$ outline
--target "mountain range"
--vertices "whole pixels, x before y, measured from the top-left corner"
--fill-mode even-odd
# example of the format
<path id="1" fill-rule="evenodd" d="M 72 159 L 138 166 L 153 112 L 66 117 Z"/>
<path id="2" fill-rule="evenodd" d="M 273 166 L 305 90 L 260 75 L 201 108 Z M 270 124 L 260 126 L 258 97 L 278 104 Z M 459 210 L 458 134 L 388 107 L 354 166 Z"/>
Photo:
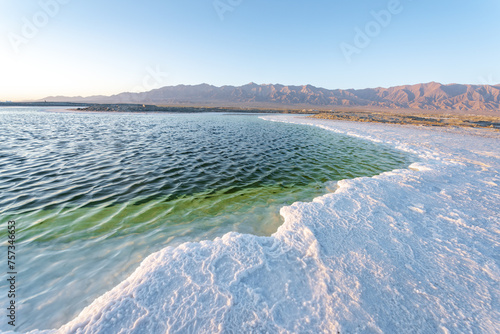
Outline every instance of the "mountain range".
<path id="1" fill-rule="evenodd" d="M 476 110 L 500 112 L 500 85 L 477 85 L 451 84 L 445 85 L 434 82 L 422 84 L 408 85 L 384 88 L 350 89 L 344 90 L 340 89 L 330 90 L 309 85 L 299 86 L 289 86 L 278 84 L 266 84 L 260 85 L 253 83 L 241 86 L 226 86 L 218 87 L 206 84 L 168 86 L 141 93 L 122 93 L 110 96 L 70 97 L 48 97 L 42 100 L 50 102 L 114 103 L 143 103 L 159 105 L 230 105 L 252 105 L 263 104 L 279 106 L 292 106 L 297 105 L 315 107 L 367 107 L 390 108 L 396 109 L 405 108 L 435 110 Z"/>

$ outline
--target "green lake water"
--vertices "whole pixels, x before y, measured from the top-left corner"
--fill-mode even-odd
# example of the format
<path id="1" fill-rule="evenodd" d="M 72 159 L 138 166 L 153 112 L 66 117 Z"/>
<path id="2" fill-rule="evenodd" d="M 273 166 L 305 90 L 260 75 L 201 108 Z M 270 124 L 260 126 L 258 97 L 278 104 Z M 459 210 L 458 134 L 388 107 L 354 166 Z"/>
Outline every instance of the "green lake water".
<path id="1" fill-rule="evenodd" d="M 279 209 L 296 201 L 308 201 L 335 189 L 334 180 L 376 175 L 382 172 L 407 167 L 411 160 L 406 154 L 378 145 L 313 127 L 264 121 L 254 115 L 126 113 L 90 113 L 48 112 L 41 108 L 0 108 L 0 219 L 4 227 L 9 219 L 17 221 L 19 287 L 18 292 L 18 331 L 58 327 L 73 318 L 88 304 L 128 276 L 148 254 L 168 246 L 175 246 L 188 241 L 210 240 L 231 231 L 269 236 L 282 224 Z M 5 227 L 0 234 L 5 246 L 7 236 Z M 5 291 L 7 283 L 0 283 L 0 291 Z M 0 329 L 7 330 L 3 322 Z"/>

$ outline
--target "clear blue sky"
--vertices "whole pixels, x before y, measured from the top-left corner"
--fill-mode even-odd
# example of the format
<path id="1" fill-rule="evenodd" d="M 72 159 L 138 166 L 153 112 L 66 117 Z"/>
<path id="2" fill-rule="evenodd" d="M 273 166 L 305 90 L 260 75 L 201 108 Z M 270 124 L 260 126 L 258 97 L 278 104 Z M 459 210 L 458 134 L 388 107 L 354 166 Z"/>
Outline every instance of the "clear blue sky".
<path id="1" fill-rule="evenodd" d="M 152 0 L 134 1 L 112 0 L 101 1 L 91 0 L 0 0 L 0 100 L 17 100 L 41 98 L 50 95 L 106 95 L 127 91 L 142 91 L 166 85 L 207 83 L 217 85 L 241 85 L 249 82 L 297 85 L 308 84 L 328 88 L 362 88 L 436 81 L 443 83 L 500 83 L 500 0 L 469 1 L 455 0 L 400 0 L 398 6 L 388 1 L 324 0 L 320 1 L 268 0 Z M 371 12 L 387 11 L 392 8 L 394 12 L 389 19 L 377 24 Z M 363 39 L 355 41 L 357 27 L 366 34 L 366 27 L 370 29 L 369 44 Z M 356 52 L 345 57 L 345 45 L 356 47 Z M 219 14 L 213 4 L 220 5 Z"/>

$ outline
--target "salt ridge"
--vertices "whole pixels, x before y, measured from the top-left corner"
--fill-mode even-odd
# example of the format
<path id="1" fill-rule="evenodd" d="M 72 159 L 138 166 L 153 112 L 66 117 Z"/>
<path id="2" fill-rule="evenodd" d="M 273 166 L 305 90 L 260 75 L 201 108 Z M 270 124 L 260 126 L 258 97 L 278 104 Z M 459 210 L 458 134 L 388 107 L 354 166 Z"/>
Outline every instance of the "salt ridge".
<path id="1" fill-rule="evenodd" d="M 174 332 L 203 333 L 262 332 L 293 333 L 299 332 L 322 333 L 405 333 L 470 332 L 495 333 L 500 327 L 500 186 L 500 136 L 494 132 L 467 130 L 427 129 L 377 124 L 323 121 L 286 116 L 265 116 L 267 120 L 308 124 L 386 144 L 418 155 L 420 162 L 412 164 L 409 169 L 391 171 L 374 177 L 340 181 L 335 192 L 319 197 L 308 203 L 297 202 L 280 210 L 285 222 L 271 238 L 231 233 L 211 241 L 184 244 L 176 248 L 168 247 L 146 258 L 130 277 L 83 310 L 80 315 L 59 329 L 32 333 L 147 333 Z"/>

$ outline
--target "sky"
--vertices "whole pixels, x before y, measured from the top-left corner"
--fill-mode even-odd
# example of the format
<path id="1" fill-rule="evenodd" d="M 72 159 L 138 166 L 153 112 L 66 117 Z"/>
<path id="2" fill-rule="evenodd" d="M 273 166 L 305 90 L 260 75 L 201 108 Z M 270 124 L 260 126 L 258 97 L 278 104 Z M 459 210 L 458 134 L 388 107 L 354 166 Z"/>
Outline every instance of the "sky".
<path id="1" fill-rule="evenodd" d="M 260 84 L 311 85 L 332 89 L 383 87 L 429 82 L 475 84 L 500 84 L 500 0 L 467 1 L 457 0 L 325 0 L 311 1 L 281 0 L 154 0 L 133 1 L 113 0 L 0 0 L 0 101 L 17 101 L 39 99 L 54 95 L 74 96 L 109 95 L 127 91 L 139 92 L 170 85 L 187 84 L 242 85 L 252 82 Z"/>

